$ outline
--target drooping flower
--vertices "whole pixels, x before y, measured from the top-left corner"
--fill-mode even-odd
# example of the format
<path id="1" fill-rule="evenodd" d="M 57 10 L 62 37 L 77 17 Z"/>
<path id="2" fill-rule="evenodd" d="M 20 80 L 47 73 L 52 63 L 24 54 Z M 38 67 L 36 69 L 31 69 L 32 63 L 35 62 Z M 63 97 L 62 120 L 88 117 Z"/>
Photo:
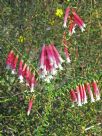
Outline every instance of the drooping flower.
<path id="1" fill-rule="evenodd" d="M 12 66 L 14 59 L 15 56 L 13 50 L 11 50 L 8 55 L 6 61 L 6 68 L 8 69 L 12 69 Z"/>
<path id="2" fill-rule="evenodd" d="M 75 11 L 74 9 L 72 12 L 74 19 L 75 23 L 79 26 L 82 32 L 84 31 L 84 29 L 86 26 L 82 19 L 81 19 Z"/>
<path id="3" fill-rule="evenodd" d="M 15 57 L 11 66 L 12 68 L 12 74 L 15 74 L 16 72 L 16 68 L 18 60 L 18 55 L 15 56 L 17 57 Z"/>
<path id="4" fill-rule="evenodd" d="M 82 86 L 83 92 L 83 96 L 84 100 L 83 98 L 83 104 L 86 104 L 87 102 L 87 97 L 86 90 L 84 84 Z"/>
<path id="5" fill-rule="evenodd" d="M 67 7 L 65 12 L 64 21 L 63 27 L 66 28 L 67 26 L 67 22 L 70 10 L 70 7 Z"/>
<path id="6" fill-rule="evenodd" d="M 53 78 L 53 74 L 54 76 L 57 72 L 58 67 L 61 71 L 63 69 L 61 65 L 63 62 L 64 61 L 61 57 L 59 53 L 53 44 L 49 44 L 51 45 L 43 45 L 41 54 L 40 59 L 40 77 L 45 81 L 49 83 L 51 82 L 49 81 Z"/>
<path id="7" fill-rule="evenodd" d="M 30 87 L 30 84 L 31 72 L 28 66 L 27 65 L 25 76 L 26 81 L 26 85 Z"/>
<path id="8" fill-rule="evenodd" d="M 79 86 L 76 87 L 77 96 L 77 100 L 78 106 L 82 106 L 81 99 L 81 94 L 80 93 Z"/>
<path id="9" fill-rule="evenodd" d="M 74 103 L 77 102 L 77 96 L 74 90 L 72 89 L 71 88 L 70 94 L 72 103 L 72 107 L 74 107 Z"/>
<path id="10" fill-rule="evenodd" d="M 84 95 L 82 85 L 79 85 L 79 89 L 80 93 L 81 102 L 83 105 L 84 99 Z"/>
<path id="11" fill-rule="evenodd" d="M 96 81 L 93 81 L 92 84 L 94 92 L 94 94 L 96 98 L 96 100 L 100 100 L 100 94 Z"/>
<path id="12" fill-rule="evenodd" d="M 28 117 L 29 116 L 32 108 L 33 102 L 32 98 L 29 102 L 27 112 Z"/>
<path id="13" fill-rule="evenodd" d="M 91 98 L 91 102 L 95 102 L 95 100 L 93 96 L 93 92 L 92 91 L 89 83 L 86 83 L 85 86 L 86 90 L 87 88 L 88 93 Z"/>
<path id="14" fill-rule="evenodd" d="M 30 91 L 33 92 L 34 92 L 34 88 L 36 83 L 36 80 L 34 74 L 31 75 L 30 84 Z"/>
<path id="15" fill-rule="evenodd" d="M 19 75 L 18 79 L 20 79 L 20 83 L 24 82 L 23 81 L 23 60 L 20 60 L 19 66 L 18 69 L 18 77 Z"/>

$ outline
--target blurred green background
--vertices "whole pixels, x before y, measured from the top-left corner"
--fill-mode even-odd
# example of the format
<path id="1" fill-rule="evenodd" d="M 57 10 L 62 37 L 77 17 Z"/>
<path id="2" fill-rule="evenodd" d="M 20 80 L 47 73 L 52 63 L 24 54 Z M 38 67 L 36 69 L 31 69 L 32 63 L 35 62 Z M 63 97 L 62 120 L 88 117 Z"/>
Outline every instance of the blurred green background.
<path id="1" fill-rule="evenodd" d="M 74 87 L 79 83 L 84 83 L 88 81 L 90 82 L 94 79 L 98 80 L 98 84 L 101 92 L 102 84 L 102 0 L 36 0 L 0 0 L 0 136 L 101 136 L 102 132 L 102 125 L 96 125 L 102 122 L 102 106 L 101 100 L 94 103 L 89 103 L 81 107 L 71 108 L 71 103 L 69 94 L 69 90 Z M 64 13 L 65 9 L 68 5 L 75 8 L 78 14 L 84 21 L 86 25 L 86 30 L 82 33 L 79 28 L 76 29 L 76 33 L 70 38 L 68 35 L 68 30 L 66 30 L 67 34 L 68 43 L 68 47 L 71 57 L 71 64 L 63 64 L 64 70 L 58 73 L 54 80 L 49 85 L 39 80 L 33 94 L 30 93 L 28 88 L 24 84 L 20 84 L 18 81 L 17 75 L 12 75 L 11 72 L 5 69 L 5 61 L 8 53 L 12 48 L 15 53 L 19 55 L 19 59 L 23 59 L 28 65 L 32 67 L 32 71 L 34 71 L 34 66 L 38 71 L 39 67 L 39 57 L 41 49 L 43 43 L 50 44 L 48 43 L 54 42 L 56 47 L 64 59 L 64 54 L 62 42 L 62 38 L 64 29 L 62 28 L 63 23 Z M 33 95 L 36 97 L 33 106 L 30 116 L 26 114 L 29 98 Z M 62 9 L 63 13 L 61 17 L 56 16 L 56 9 Z M 94 125 L 95 127 L 87 131 L 84 129 Z M 38 75 L 35 76 L 38 78 Z"/>

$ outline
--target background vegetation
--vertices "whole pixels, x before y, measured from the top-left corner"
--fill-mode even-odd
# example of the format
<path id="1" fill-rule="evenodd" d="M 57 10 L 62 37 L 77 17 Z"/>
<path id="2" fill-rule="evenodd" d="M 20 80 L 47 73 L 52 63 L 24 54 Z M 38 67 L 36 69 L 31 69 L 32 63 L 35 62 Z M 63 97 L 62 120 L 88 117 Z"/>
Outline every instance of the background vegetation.
<path id="1" fill-rule="evenodd" d="M 66 136 L 101 136 L 102 132 L 101 125 L 96 124 L 101 123 L 102 119 L 102 110 L 101 101 L 93 103 L 89 103 L 81 107 L 72 108 L 71 105 L 69 93 L 69 89 L 79 83 L 83 83 L 87 81 L 91 81 L 93 79 L 97 79 L 100 90 L 102 92 L 102 39 L 102 0 L 0 0 L 0 136 Z M 82 17 L 85 22 L 87 26 L 85 32 L 81 33 L 80 29 L 76 29 L 77 33 L 70 38 L 68 36 L 68 45 L 69 51 L 71 55 L 71 64 L 63 64 L 64 70 L 58 73 L 57 77 L 53 80 L 51 84 L 47 84 L 39 80 L 35 89 L 34 94 L 31 94 L 24 84 L 19 84 L 17 76 L 11 74 L 11 72 L 5 69 L 5 61 L 8 53 L 12 48 L 19 57 L 22 58 L 28 65 L 32 67 L 32 71 L 34 71 L 34 68 L 39 69 L 39 56 L 41 49 L 43 43 L 49 43 L 53 41 L 60 54 L 64 57 L 62 41 L 62 37 L 64 29 L 62 28 L 64 14 L 60 17 L 56 16 L 56 9 L 58 8 L 63 10 L 63 12 L 68 5 L 76 8 L 78 14 Z M 35 96 L 35 100 L 33 104 L 33 108 L 29 117 L 26 113 L 28 103 L 28 99 L 33 95 Z M 86 128 L 93 125 L 96 126 L 88 131 L 85 131 Z"/>

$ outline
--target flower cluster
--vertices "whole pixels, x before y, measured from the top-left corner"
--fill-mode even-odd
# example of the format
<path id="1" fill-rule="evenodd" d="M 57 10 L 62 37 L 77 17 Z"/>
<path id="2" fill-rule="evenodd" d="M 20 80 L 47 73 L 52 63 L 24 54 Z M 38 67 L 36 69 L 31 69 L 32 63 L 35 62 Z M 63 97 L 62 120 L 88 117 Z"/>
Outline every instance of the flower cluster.
<path id="1" fill-rule="evenodd" d="M 85 29 L 84 29 L 86 26 L 84 22 L 78 15 L 74 9 L 71 10 L 70 7 L 67 7 L 65 12 L 64 21 L 63 27 L 66 28 L 67 26 L 67 22 L 69 18 L 69 33 L 70 37 L 74 32 L 75 34 L 75 27 L 77 26 L 81 29 L 82 33 Z M 71 11 L 73 12 L 70 12 Z"/>
<path id="2" fill-rule="evenodd" d="M 11 50 L 8 55 L 6 61 L 6 67 L 7 69 L 11 69 L 12 70 L 12 74 L 16 74 L 17 73 L 18 74 L 18 78 L 20 81 L 20 83 L 24 82 L 24 78 L 25 79 L 26 85 L 30 87 L 31 92 L 35 91 L 34 90 L 34 89 L 36 82 L 35 76 L 31 71 L 28 65 L 27 67 L 27 64 L 25 63 L 24 62 L 22 59 L 20 60 L 18 66 L 18 70 L 17 67 L 18 59 L 18 55 L 15 55 L 14 51 L 12 50 Z"/>
<path id="3" fill-rule="evenodd" d="M 70 92 L 71 100 L 73 104 L 72 106 L 76 105 L 75 104 L 76 102 L 78 106 L 82 106 L 82 104 L 86 104 L 87 102 L 88 96 L 87 98 L 88 94 L 91 99 L 91 102 L 95 102 L 95 97 L 97 102 L 97 100 L 100 100 L 100 93 L 98 88 L 97 83 L 98 82 L 94 81 L 90 84 L 91 83 L 88 83 L 81 85 L 76 86 L 76 87 L 75 91 L 74 89 L 71 89 Z"/>
<path id="4" fill-rule="evenodd" d="M 54 44 L 45 45 L 45 43 L 42 48 L 41 54 L 40 57 L 40 77 L 45 81 L 48 83 L 50 83 L 50 80 L 53 79 L 53 76 L 56 75 L 58 69 L 62 70 L 63 68 L 61 64 L 65 61 L 61 58 L 61 57 L 59 53 L 55 47 Z"/>

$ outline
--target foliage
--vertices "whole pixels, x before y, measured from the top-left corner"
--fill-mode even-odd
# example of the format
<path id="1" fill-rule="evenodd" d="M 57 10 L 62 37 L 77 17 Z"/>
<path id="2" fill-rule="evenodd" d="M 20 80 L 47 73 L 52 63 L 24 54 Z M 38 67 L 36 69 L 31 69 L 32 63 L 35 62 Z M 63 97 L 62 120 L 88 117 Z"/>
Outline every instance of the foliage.
<path id="1" fill-rule="evenodd" d="M 101 24 L 102 18 L 101 14 L 102 10 L 102 0 L 89 0 L 91 1 L 83 0 L 42 0 L 44 1 L 36 0 L 0 0 L 0 55 L 0 121 L 0 132 L 1 136 L 15 135 L 38 136 L 84 136 L 88 135 L 101 136 L 102 131 L 101 126 L 96 124 L 101 122 L 102 112 L 101 101 L 96 102 L 87 104 L 82 107 L 78 107 L 72 108 L 71 105 L 69 93 L 69 89 L 74 86 L 78 83 L 82 83 L 96 79 L 99 81 L 98 83 L 101 91 L 102 85 L 102 80 L 101 82 L 102 74 L 102 53 L 101 55 L 102 49 L 101 45 L 102 33 L 102 28 Z M 60 53 L 64 57 L 62 41 L 62 35 L 64 30 L 62 26 L 65 8 L 69 5 L 75 8 L 80 16 L 83 18 L 87 26 L 86 31 L 82 33 L 77 28 L 77 33 L 70 38 L 67 33 L 67 38 L 69 43 L 68 47 L 71 55 L 71 64 L 63 64 L 64 70 L 58 73 L 57 77 L 53 80 L 51 84 L 47 84 L 39 80 L 37 86 L 33 95 L 36 96 L 30 116 L 26 116 L 26 109 L 28 105 L 28 100 L 32 95 L 26 87 L 25 84 L 20 84 L 18 81 L 17 76 L 11 74 L 11 72 L 5 69 L 5 62 L 8 52 L 12 49 L 30 66 L 32 67 L 32 71 L 39 68 L 39 56 L 43 42 L 47 44 L 51 42 L 54 42 Z M 84 129 L 92 125 L 96 125 L 94 128 L 87 131 Z M 56 13 L 58 9 L 62 12 L 60 13 Z"/>

